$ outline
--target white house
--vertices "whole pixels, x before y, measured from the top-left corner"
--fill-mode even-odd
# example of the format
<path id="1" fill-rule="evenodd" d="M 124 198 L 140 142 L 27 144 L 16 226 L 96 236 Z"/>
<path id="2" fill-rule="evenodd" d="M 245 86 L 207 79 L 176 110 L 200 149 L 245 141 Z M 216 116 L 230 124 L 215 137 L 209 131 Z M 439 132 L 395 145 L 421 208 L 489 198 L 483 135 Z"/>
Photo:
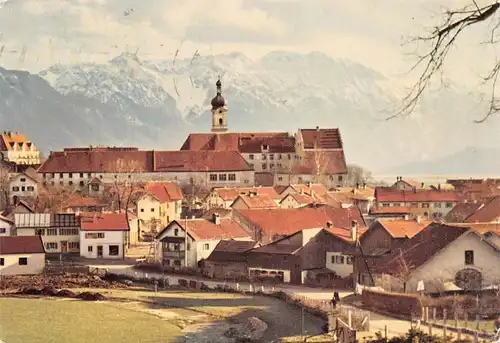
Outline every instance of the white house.
<path id="1" fill-rule="evenodd" d="M 33 275 L 42 273 L 45 266 L 45 253 L 43 244 L 40 236 L 4 236 L 0 238 L 0 275 Z"/>
<path id="2" fill-rule="evenodd" d="M 165 267 L 174 267 L 178 268 L 185 267 L 196 268 L 201 260 L 207 258 L 221 240 L 251 240 L 250 235 L 235 221 L 231 218 L 220 218 L 219 214 L 214 214 L 211 220 L 203 219 L 194 219 L 174 221 L 169 224 L 158 234 L 156 238 L 160 243 L 160 254 L 162 262 Z M 185 234 L 187 231 L 187 238 Z"/>
<path id="3" fill-rule="evenodd" d="M 13 230 L 14 222 L 8 218 L 5 217 L 0 214 L 0 236 L 12 236 L 15 230 Z"/>
<path id="4" fill-rule="evenodd" d="M 110 259 L 124 259 L 126 250 L 128 245 L 128 240 L 129 230 L 126 218 L 125 213 L 97 213 L 91 217 L 81 217 L 80 243 L 81 247 L 79 255 L 87 258 Z"/>
<path id="5" fill-rule="evenodd" d="M 28 198 L 36 198 L 38 194 L 38 188 L 40 183 L 39 176 L 34 169 L 29 168 L 24 172 L 13 176 L 9 182 L 9 190 L 11 202 L 15 204 L 19 199 Z"/>
<path id="6" fill-rule="evenodd" d="M 80 248 L 79 235 L 80 223 L 79 219 L 75 214 L 67 213 L 62 214 L 40 213 L 15 213 L 14 218 L 15 226 L 18 236 L 41 236 L 45 249 L 46 253 L 78 253 Z"/>

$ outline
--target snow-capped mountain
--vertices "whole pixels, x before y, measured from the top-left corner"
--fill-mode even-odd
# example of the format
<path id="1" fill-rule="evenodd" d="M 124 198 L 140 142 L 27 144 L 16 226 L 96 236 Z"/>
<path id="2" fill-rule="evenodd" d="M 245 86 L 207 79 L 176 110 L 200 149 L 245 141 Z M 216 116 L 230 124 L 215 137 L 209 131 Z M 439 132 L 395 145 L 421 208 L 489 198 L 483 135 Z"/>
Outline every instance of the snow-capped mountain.
<path id="1" fill-rule="evenodd" d="M 104 64 L 55 65 L 38 73 L 47 83 L 32 74 L 15 90 L 9 85 L 8 92 L 19 96 L 9 102 L 0 100 L 0 117 L 3 121 L 2 125 L 19 131 L 24 129 L 41 148 L 59 148 L 72 145 L 105 144 L 123 144 L 143 147 L 178 148 L 188 132 L 208 132 L 210 128 L 210 100 L 215 94 L 215 80 L 221 75 L 224 96 L 228 102 L 228 123 L 231 131 L 295 131 L 300 127 L 339 127 L 342 132 L 348 163 L 357 163 L 376 170 L 386 170 L 388 166 L 399 165 L 417 159 L 439 158 L 468 146 L 489 146 L 491 138 L 500 127 L 495 117 L 488 125 L 475 125 L 471 121 L 481 114 L 482 109 L 466 92 L 452 87 L 427 94 L 417 111 L 409 117 L 386 121 L 389 111 L 398 105 L 404 90 L 396 81 L 360 64 L 345 60 L 337 60 L 320 53 L 301 54 L 286 52 L 274 52 L 254 61 L 239 53 L 210 56 L 197 55 L 193 58 L 157 61 L 143 61 L 136 54 L 124 53 Z M 37 117 L 41 123 L 60 127 L 67 135 L 56 135 L 49 139 L 29 119 Z M 40 88 L 22 86 L 28 79 L 36 81 Z M 14 71 L 0 70 L 0 91 L 2 86 L 2 73 L 6 75 L 19 73 Z M 50 111 L 43 110 L 50 104 L 58 109 Z M 38 96 L 51 90 L 50 96 Z M 18 117 L 13 121 L 10 116 L 15 113 Z"/>

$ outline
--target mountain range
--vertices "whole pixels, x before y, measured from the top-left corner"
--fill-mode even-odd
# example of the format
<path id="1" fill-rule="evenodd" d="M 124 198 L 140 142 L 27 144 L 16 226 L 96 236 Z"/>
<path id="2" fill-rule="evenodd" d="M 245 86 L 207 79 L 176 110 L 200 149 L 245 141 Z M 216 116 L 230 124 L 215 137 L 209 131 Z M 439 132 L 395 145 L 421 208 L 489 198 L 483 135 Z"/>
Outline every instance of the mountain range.
<path id="1" fill-rule="evenodd" d="M 215 94 L 215 82 L 220 74 L 223 85 L 223 93 L 229 105 L 228 122 L 231 131 L 295 131 L 300 127 L 339 127 L 342 134 L 348 163 L 356 163 L 376 171 L 433 168 L 443 170 L 439 164 L 425 164 L 432 160 L 446 161 L 446 155 L 455 154 L 469 146 L 474 146 L 479 151 L 484 147 L 499 148 L 499 141 L 493 139 L 500 128 L 497 118 L 484 125 L 472 123 L 482 112 L 482 106 L 468 91 L 452 85 L 426 94 L 417 110 L 408 117 L 386 120 L 390 113 L 400 102 L 404 89 L 400 82 L 363 65 L 347 60 L 333 59 L 321 53 L 302 54 L 276 51 L 268 54 L 257 60 L 252 60 L 239 53 L 209 56 L 196 56 L 188 59 L 144 61 L 137 54 L 123 53 L 104 64 L 88 63 L 66 65 L 57 64 L 36 73 L 0 68 L 0 127 L 4 130 L 23 131 L 44 152 L 70 146 L 105 145 L 121 145 L 160 149 L 178 149 L 189 132 L 209 132 L 211 124 L 209 106 L 210 100 Z M 450 164 L 453 173 L 474 170 L 479 173 L 491 168 L 484 159 L 490 155 L 484 154 L 470 162 Z"/>

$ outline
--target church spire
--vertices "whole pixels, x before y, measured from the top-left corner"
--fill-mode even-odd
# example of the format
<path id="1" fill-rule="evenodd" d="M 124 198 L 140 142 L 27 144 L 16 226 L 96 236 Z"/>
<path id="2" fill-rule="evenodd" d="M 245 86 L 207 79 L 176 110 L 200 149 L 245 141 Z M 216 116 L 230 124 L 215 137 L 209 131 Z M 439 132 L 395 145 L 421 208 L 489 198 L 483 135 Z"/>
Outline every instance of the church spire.
<path id="1" fill-rule="evenodd" d="M 212 110 L 211 109 L 212 115 L 212 132 L 227 132 L 227 123 L 226 112 L 227 114 L 226 102 L 222 94 L 222 83 L 219 75 L 216 84 L 216 89 L 217 93 L 215 97 L 211 100 Z"/>

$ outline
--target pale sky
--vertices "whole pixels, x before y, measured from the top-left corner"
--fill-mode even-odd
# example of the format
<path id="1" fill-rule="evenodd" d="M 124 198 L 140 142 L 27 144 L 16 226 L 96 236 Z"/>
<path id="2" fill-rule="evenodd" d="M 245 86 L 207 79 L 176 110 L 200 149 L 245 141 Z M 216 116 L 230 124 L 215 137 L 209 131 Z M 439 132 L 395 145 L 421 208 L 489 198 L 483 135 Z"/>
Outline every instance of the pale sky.
<path id="1" fill-rule="evenodd" d="M 238 51 L 253 59 L 273 50 L 283 50 L 300 52 L 321 51 L 334 58 L 348 58 L 374 68 L 388 76 L 401 76 L 408 70 L 415 58 L 407 55 L 416 47 L 400 47 L 407 37 L 421 34 L 437 23 L 444 8 L 454 8 L 472 4 L 470 0 L 229 0 L 20 0 L 2 0 L 6 3 L 0 9 L 0 48 L 4 46 L 0 62 L 3 67 L 29 70 L 35 72 L 57 63 L 104 62 L 124 51 L 138 51 L 142 59 L 171 59 L 176 49 L 180 47 L 180 56 L 191 56 L 197 48 L 201 54 L 216 54 Z M 488 27 L 479 27 L 462 39 L 458 48 L 454 51 L 447 70 L 454 78 L 468 80 L 474 76 L 483 75 L 492 62 L 494 52 L 490 46 L 479 46 Z M 480 6 L 492 0 L 476 0 Z"/>

